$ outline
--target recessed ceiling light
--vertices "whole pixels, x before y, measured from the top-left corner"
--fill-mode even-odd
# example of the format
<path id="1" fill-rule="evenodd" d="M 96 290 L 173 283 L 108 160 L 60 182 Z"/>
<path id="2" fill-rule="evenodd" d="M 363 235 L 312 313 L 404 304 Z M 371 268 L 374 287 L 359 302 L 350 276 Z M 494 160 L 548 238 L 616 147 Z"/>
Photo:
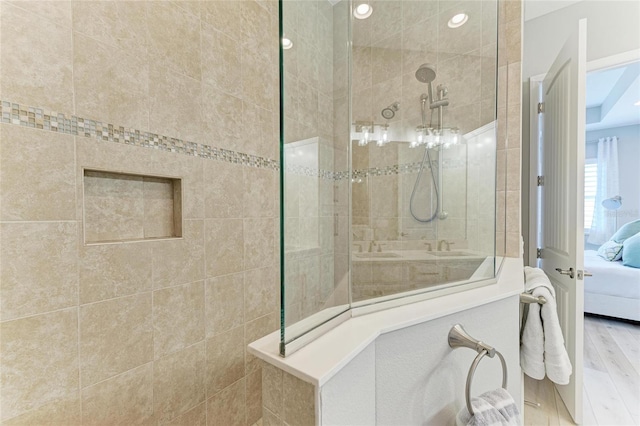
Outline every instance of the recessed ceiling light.
<path id="1" fill-rule="evenodd" d="M 292 48 L 293 47 L 293 43 L 289 38 L 285 37 L 283 37 L 282 40 L 282 46 L 284 50 L 287 50 Z"/>
<path id="2" fill-rule="evenodd" d="M 463 25 L 467 22 L 468 18 L 468 15 L 464 13 L 460 13 L 455 15 L 448 21 L 448 26 L 451 28 L 457 28 Z"/>
<path id="3" fill-rule="evenodd" d="M 640 100 L 636 102 L 635 101 L 634 106 L 640 106 Z"/>
<path id="4" fill-rule="evenodd" d="M 372 7 L 366 2 L 362 2 L 364 3 L 361 3 L 355 8 L 353 13 L 355 18 L 360 19 L 365 19 L 372 15 Z"/>

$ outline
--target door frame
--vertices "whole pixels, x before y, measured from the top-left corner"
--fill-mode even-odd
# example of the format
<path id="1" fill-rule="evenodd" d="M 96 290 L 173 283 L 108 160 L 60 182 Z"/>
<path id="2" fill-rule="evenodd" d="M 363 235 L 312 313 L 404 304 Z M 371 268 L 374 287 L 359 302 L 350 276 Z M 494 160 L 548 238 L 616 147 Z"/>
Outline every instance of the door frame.
<path id="1" fill-rule="evenodd" d="M 529 121 L 530 125 L 529 138 L 529 177 L 528 181 L 529 189 L 529 211 L 533 211 L 537 212 L 540 204 L 538 199 L 537 182 L 537 177 L 540 173 L 538 134 L 538 119 L 537 106 L 539 97 L 538 96 L 540 85 L 544 79 L 545 74 L 539 74 L 529 78 Z M 640 48 L 628 51 L 587 62 L 587 73 L 612 68 L 633 62 L 640 61 Z M 538 223 L 537 219 L 538 215 L 529 215 L 529 221 L 528 244 L 528 265 L 537 265 L 537 259 Z"/>

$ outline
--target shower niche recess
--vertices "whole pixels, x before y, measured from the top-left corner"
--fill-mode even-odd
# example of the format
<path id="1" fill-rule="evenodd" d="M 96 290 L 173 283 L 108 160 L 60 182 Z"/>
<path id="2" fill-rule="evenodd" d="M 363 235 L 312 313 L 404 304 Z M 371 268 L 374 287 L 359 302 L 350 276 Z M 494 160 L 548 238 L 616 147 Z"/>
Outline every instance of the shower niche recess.
<path id="1" fill-rule="evenodd" d="M 84 239 L 86 244 L 117 243 L 146 240 L 174 238 L 180 238 L 182 234 L 182 180 L 178 178 L 133 174 L 98 170 L 83 169 L 83 209 Z"/>

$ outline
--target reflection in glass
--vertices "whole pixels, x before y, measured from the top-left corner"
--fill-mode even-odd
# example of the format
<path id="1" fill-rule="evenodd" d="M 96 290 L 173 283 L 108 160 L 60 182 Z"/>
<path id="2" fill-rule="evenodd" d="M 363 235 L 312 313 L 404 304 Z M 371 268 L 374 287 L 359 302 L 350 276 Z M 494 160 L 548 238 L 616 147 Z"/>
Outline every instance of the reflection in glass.
<path id="1" fill-rule="evenodd" d="M 491 0 L 476 2 L 381 0 L 367 3 L 373 11 L 362 20 L 354 16 L 355 8 L 365 2 L 293 1 L 280 1 L 282 14 L 281 31 L 293 43 L 290 49 L 282 50 L 282 117 L 283 341 L 284 346 L 354 306 L 360 306 L 483 280 L 494 276 L 496 245 L 496 220 L 496 114 L 497 2 Z"/>

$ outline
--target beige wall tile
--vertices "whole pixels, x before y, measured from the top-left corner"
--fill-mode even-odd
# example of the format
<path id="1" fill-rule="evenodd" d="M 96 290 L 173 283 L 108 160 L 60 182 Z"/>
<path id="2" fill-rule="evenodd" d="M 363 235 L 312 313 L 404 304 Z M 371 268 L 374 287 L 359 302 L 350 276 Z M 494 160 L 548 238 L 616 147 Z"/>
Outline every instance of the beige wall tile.
<path id="1" fill-rule="evenodd" d="M 205 286 L 206 336 L 210 337 L 236 327 L 240 326 L 244 324 L 244 273 L 237 273 L 208 279 Z"/>
<path id="2" fill-rule="evenodd" d="M 246 168 L 236 164 L 214 161 L 207 161 L 204 163 L 205 199 L 205 214 L 207 218 L 237 218 L 242 217 L 243 201 L 243 169 Z"/>
<path id="3" fill-rule="evenodd" d="M 202 281 L 190 284 L 154 291 L 153 296 L 154 354 L 156 359 L 189 346 L 204 339 L 205 334 L 204 323 L 204 285 Z"/>
<path id="4" fill-rule="evenodd" d="M 507 233 L 511 232 L 519 234 L 520 228 L 520 191 L 506 191 L 506 229 Z"/>
<path id="5" fill-rule="evenodd" d="M 72 1 L 64 1 L 64 0 L 52 2 L 53 1 L 33 1 L 35 0 L 23 1 L 5 1 L 8 3 L 32 13 L 48 19 L 57 24 L 66 27 L 70 27 L 72 22 Z"/>
<path id="6" fill-rule="evenodd" d="M 153 365 L 149 363 L 84 389 L 82 395 L 83 424 L 88 425 L 154 425 L 153 412 Z"/>
<path id="7" fill-rule="evenodd" d="M 170 0 L 175 4 L 199 19 L 201 15 L 202 2 L 197 0 Z"/>
<path id="8" fill-rule="evenodd" d="M 246 414 L 245 402 L 246 396 L 245 383 L 245 379 L 241 379 L 219 392 L 207 401 L 207 426 L 245 426 L 246 422 L 245 418 Z"/>
<path id="9" fill-rule="evenodd" d="M 244 329 L 245 347 L 252 342 L 274 331 L 279 327 L 280 323 L 278 306 L 274 306 L 274 312 L 254 320 L 246 322 Z M 245 374 L 249 374 L 260 369 L 263 363 L 262 361 L 245 351 Z"/>
<path id="10" fill-rule="evenodd" d="M 0 225 L 0 232 L 2 236 L 0 243 L 0 278 L 2 282 L 2 297 L 0 301 L 1 312 L 0 317 L 3 321 L 29 315 L 36 314 L 76 305 L 78 286 L 77 261 L 78 239 L 76 222 L 48 222 L 44 223 L 4 223 Z"/>
<path id="11" fill-rule="evenodd" d="M 149 127 L 153 132 L 193 142 L 202 142 L 202 115 L 201 85 L 199 81 L 165 68 L 161 69 L 154 67 L 150 69 L 149 90 L 150 103 L 149 110 Z"/>
<path id="12" fill-rule="evenodd" d="M 170 237 L 181 236 L 175 224 L 175 220 L 181 221 L 181 199 L 174 200 L 174 182 L 170 180 L 150 177 L 143 177 L 143 184 L 144 212 L 144 237 L 149 238 Z M 176 186 L 181 185 L 176 182 Z"/>
<path id="13" fill-rule="evenodd" d="M 506 22 L 505 27 L 505 34 L 507 42 L 507 59 L 509 63 L 518 62 L 522 60 L 522 53 L 521 32 L 522 28 L 520 19 L 519 18 L 512 20 Z M 509 3 L 516 3 L 514 2 L 506 2 Z"/>
<path id="14" fill-rule="evenodd" d="M 183 239 L 157 241 L 152 243 L 153 269 L 153 287 L 157 289 L 179 284 L 184 284 L 202 280 L 204 276 L 204 224 L 202 220 L 184 220 Z"/>
<path id="15" fill-rule="evenodd" d="M 241 142 L 243 134 L 247 129 L 242 128 L 242 102 L 240 98 L 223 92 L 208 84 L 203 84 L 202 90 L 203 92 L 203 128 L 207 143 L 219 147 L 234 150 L 244 151 Z M 235 74 L 239 71 L 235 70 L 230 72 Z"/>
<path id="16" fill-rule="evenodd" d="M 284 426 L 284 422 L 278 417 L 269 410 L 267 409 L 263 409 L 263 419 L 262 417 L 263 426 Z"/>
<path id="17" fill-rule="evenodd" d="M 73 112 L 72 53 L 72 28 L 60 26 L 43 17 L 23 10 L 4 2 L 1 7 L 0 26 L 0 37 L 3 41 L 2 52 L 0 56 L 0 68 L 2 72 L 0 79 L 0 96 L 5 99 L 30 105 L 52 108 L 66 113 Z M 35 27 L 39 31 L 32 31 Z"/>
<path id="18" fill-rule="evenodd" d="M 206 277 L 213 277 L 241 271 L 244 267 L 244 250 L 245 242 L 243 236 L 243 221 L 240 219 L 211 219 L 206 221 L 205 241 L 206 253 Z"/>
<path id="19" fill-rule="evenodd" d="M 146 56 L 138 56 L 134 51 L 129 54 L 124 51 L 96 41 L 77 33 L 74 37 L 74 70 L 73 74 L 76 112 L 81 117 L 92 118 L 118 126 L 133 127 L 139 129 L 149 129 L 148 64 Z"/>
<path id="20" fill-rule="evenodd" d="M 146 58 L 148 41 L 147 36 L 147 7 L 145 2 L 95 1 L 73 1 L 73 17 L 73 30 L 102 43 L 118 48 L 128 53 Z"/>
<path id="21" fill-rule="evenodd" d="M 190 410 L 205 401 L 205 377 L 203 373 L 205 369 L 205 344 L 202 342 L 158 360 L 154 364 L 154 413 L 159 424 L 165 424 Z"/>
<path id="22" fill-rule="evenodd" d="M 79 295 L 81 304 L 99 301 L 143 292 L 151 290 L 152 284 L 152 255 L 150 243 L 135 243 L 84 246 L 80 246 L 79 267 Z"/>
<path id="23" fill-rule="evenodd" d="M 246 387 L 246 425 L 253 425 L 261 419 L 262 415 L 262 374 L 261 369 L 253 372 L 245 377 Z"/>
<path id="24" fill-rule="evenodd" d="M 169 424 L 172 426 L 206 426 L 207 414 L 207 406 L 206 402 L 205 402 L 192 409 L 184 414 L 173 420 Z"/>
<path id="25" fill-rule="evenodd" d="M 267 267 L 244 272 L 244 307 L 245 321 L 250 321 L 270 313 L 277 309 L 279 297 L 279 277 L 276 273 L 274 267 Z"/>
<path id="26" fill-rule="evenodd" d="M 278 158 L 275 154 L 277 145 L 277 140 L 269 139 L 269 134 L 272 134 L 272 112 L 260 107 L 252 102 L 243 100 L 242 113 L 242 122 L 243 136 L 240 141 L 242 147 L 241 151 L 250 154 L 272 158 Z"/>
<path id="27" fill-rule="evenodd" d="M 280 369 L 270 364 L 265 364 L 262 370 L 262 398 L 263 406 L 277 416 L 282 417 L 284 412 L 283 387 L 283 370 Z"/>
<path id="28" fill-rule="evenodd" d="M 507 185 L 506 189 L 509 191 L 515 191 L 519 192 L 520 188 L 521 172 L 521 153 L 520 148 L 507 149 L 506 160 L 507 160 L 506 169 L 506 180 Z"/>
<path id="29" fill-rule="evenodd" d="M 244 265 L 245 269 L 249 269 L 258 268 L 271 265 L 274 261 L 274 219 L 269 219 L 262 218 L 258 219 L 245 219 L 243 227 L 244 233 Z"/>
<path id="30" fill-rule="evenodd" d="M 83 306 L 80 309 L 80 363 L 82 388 L 136 367 L 152 360 L 153 354 L 152 298 L 150 292 Z"/>
<path id="31" fill-rule="evenodd" d="M 4 422 L 2 424 L 8 426 L 30 426 L 39 425 L 62 426 L 75 426 L 81 424 L 81 412 L 79 392 L 76 392 L 55 400 Z"/>
<path id="32" fill-rule="evenodd" d="M 505 256 L 510 257 L 522 257 L 521 252 L 522 245 L 521 238 L 521 232 L 507 232 L 506 239 Z"/>
<path id="33" fill-rule="evenodd" d="M 10 125 L 2 123 L 0 143 L 0 190 L 2 194 L 2 202 L 0 206 L 0 216 L 2 220 L 27 220 L 31 221 L 48 220 L 76 220 L 75 203 L 75 151 L 74 137 Z"/>
<path id="34" fill-rule="evenodd" d="M 278 88 L 273 84 L 277 82 L 274 78 L 278 71 L 277 63 L 260 56 L 250 49 L 243 48 L 241 54 L 241 64 L 242 90 L 243 100 L 249 101 L 264 109 L 272 110 L 274 97 L 276 97 Z M 256 70 L 260 70 L 259 74 L 259 78 L 256 78 Z"/>
<path id="35" fill-rule="evenodd" d="M 242 95 L 241 65 L 241 46 L 239 42 L 210 25 L 203 23 L 201 31 L 202 45 L 202 81 L 219 91 L 230 95 L 238 97 Z"/>
<path id="36" fill-rule="evenodd" d="M 78 335 L 77 310 L 74 308 L 2 323 L 0 327 L 2 338 L 0 342 L 0 355 L 2 362 L 0 373 L 2 398 L 0 402 L 2 421 L 18 416 L 25 416 L 15 420 L 17 425 L 28 418 L 35 419 L 45 412 L 56 413 L 60 407 L 68 405 L 72 414 L 73 403 L 69 403 L 68 399 L 77 392 L 79 386 L 77 341 Z"/>
<path id="37" fill-rule="evenodd" d="M 270 169 L 265 169 L 249 167 L 243 167 L 244 182 L 243 199 L 243 207 L 244 217 L 275 217 L 275 200 L 273 196 L 276 182 L 276 172 Z"/>
<path id="38" fill-rule="evenodd" d="M 118 241 L 144 238 L 144 214 L 143 181 L 142 176 L 126 175 L 116 175 L 109 173 L 86 171 L 83 178 L 84 196 L 84 230 L 85 242 Z"/>
<path id="39" fill-rule="evenodd" d="M 283 419 L 287 424 L 306 425 L 310 426 L 315 424 L 315 412 L 314 387 L 309 383 L 307 383 L 287 373 L 283 373 L 283 395 L 285 403 Z"/>
<path id="40" fill-rule="evenodd" d="M 240 1 L 214 1 L 212 2 L 204 2 L 202 5 L 202 20 L 233 39 L 240 40 L 243 33 L 241 29 L 243 20 L 241 15 L 242 11 L 242 6 Z"/>
<path id="41" fill-rule="evenodd" d="M 521 105 L 522 91 L 521 66 L 521 62 L 515 62 L 509 63 L 507 73 L 508 73 L 507 98 L 508 114 L 514 113 L 520 115 L 519 110 Z"/>
<path id="42" fill-rule="evenodd" d="M 153 62 L 159 62 L 177 72 L 199 80 L 201 76 L 200 61 L 200 23 L 198 18 L 172 2 L 152 2 L 147 4 L 147 20 L 149 39 L 149 47 L 150 57 Z"/>
<path id="43" fill-rule="evenodd" d="M 210 338 L 206 340 L 206 360 L 207 396 L 211 397 L 220 391 L 243 377 L 245 373 L 243 363 L 245 346 L 243 328 L 239 327 Z"/>
<path id="44" fill-rule="evenodd" d="M 274 33 L 274 28 L 271 24 L 272 19 L 277 21 L 277 16 L 272 17 L 268 10 L 263 7 L 257 1 L 241 1 L 242 33 L 242 41 L 245 47 L 251 51 L 256 55 L 272 63 L 276 60 L 277 48 L 270 42 L 274 37 L 278 37 L 277 26 Z M 303 32 L 304 28 L 298 28 L 299 32 Z"/>

